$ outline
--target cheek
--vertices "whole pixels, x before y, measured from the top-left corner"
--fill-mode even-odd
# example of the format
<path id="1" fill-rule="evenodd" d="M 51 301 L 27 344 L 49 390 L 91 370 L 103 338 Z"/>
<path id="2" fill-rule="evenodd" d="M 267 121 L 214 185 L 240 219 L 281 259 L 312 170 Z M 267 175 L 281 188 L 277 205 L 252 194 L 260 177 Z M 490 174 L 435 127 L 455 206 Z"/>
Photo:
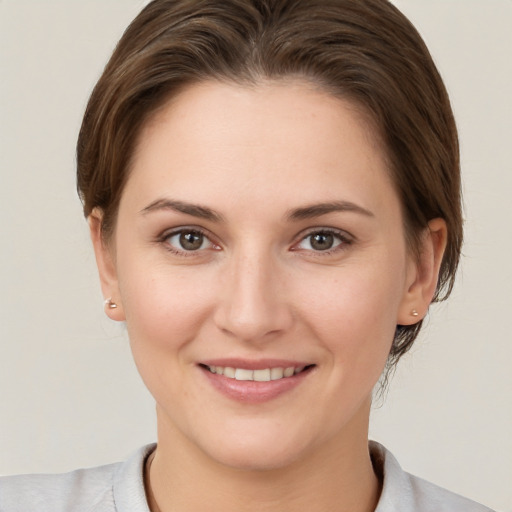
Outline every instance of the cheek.
<path id="1" fill-rule="evenodd" d="M 398 279 L 393 279 L 391 271 L 386 278 L 376 272 L 360 271 L 346 268 L 332 274 L 336 276 L 329 279 L 317 279 L 313 276 L 305 276 L 299 293 L 303 296 L 302 302 L 307 308 L 308 316 L 319 319 L 316 323 L 320 324 L 326 329 L 330 329 L 334 332 L 350 331 L 354 332 L 361 331 L 361 334 L 369 330 L 395 324 L 398 310 L 402 295 L 402 287 Z"/>
<path id="2" fill-rule="evenodd" d="M 209 305 L 214 302 L 203 293 L 209 288 L 198 289 L 199 280 L 179 272 L 170 273 L 169 268 L 150 264 L 151 272 L 145 272 L 130 265 L 123 269 L 129 273 L 120 275 L 120 290 L 126 317 L 126 324 L 134 361 L 145 384 L 158 403 L 175 404 L 187 399 L 189 392 L 187 385 L 187 372 L 192 362 L 189 348 L 194 346 L 193 341 L 199 337 L 199 330 L 207 317 Z M 172 385 L 168 384 L 172 375 Z"/>
<path id="3" fill-rule="evenodd" d="M 211 288 L 199 272 L 189 269 L 185 272 L 159 263 L 144 265 L 145 271 L 135 262 L 120 266 L 120 292 L 126 317 L 126 322 L 132 345 L 144 343 L 163 350 L 185 344 L 192 339 L 203 318 L 207 316 L 212 303 Z"/>
<path id="4" fill-rule="evenodd" d="M 398 268 L 393 272 L 393 265 L 364 265 L 333 269 L 333 277 L 326 279 L 314 275 L 306 276 L 296 294 L 302 296 L 302 317 L 316 334 L 316 338 L 334 355 L 333 360 L 345 369 L 375 366 L 379 367 L 384 365 L 394 337 L 399 307 L 403 292 L 403 277 Z"/>

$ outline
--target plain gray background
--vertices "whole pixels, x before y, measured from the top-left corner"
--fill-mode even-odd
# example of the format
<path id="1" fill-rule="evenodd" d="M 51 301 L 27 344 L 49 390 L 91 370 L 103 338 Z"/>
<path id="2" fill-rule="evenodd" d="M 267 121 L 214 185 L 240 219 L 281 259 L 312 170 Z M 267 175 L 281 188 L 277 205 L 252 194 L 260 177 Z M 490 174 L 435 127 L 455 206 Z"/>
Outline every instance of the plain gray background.
<path id="1" fill-rule="evenodd" d="M 0 0 L 0 226 L 2 245 L 0 272 L 1 297 L 0 312 L 0 474 L 61 471 L 125 459 L 136 446 L 155 440 L 154 405 L 136 373 L 122 325 L 112 324 L 104 315 L 92 250 L 75 190 L 74 146 L 86 100 L 123 29 L 146 2 L 139 0 Z M 512 0 L 396 0 L 396 4 L 410 17 L 425 38 L 450 90 L 460 131 L 467 225 L 464 255 L 458 285 L 448 303 L 432 307 L 425 331 L 410 355 L 403 360 L 384 405 L 374 411 L 371 435 L 393 451 L 405 469 L 502 511 L 512 511 L 512 347 L 509 320 L 511 316 L 512 191 Z"/>

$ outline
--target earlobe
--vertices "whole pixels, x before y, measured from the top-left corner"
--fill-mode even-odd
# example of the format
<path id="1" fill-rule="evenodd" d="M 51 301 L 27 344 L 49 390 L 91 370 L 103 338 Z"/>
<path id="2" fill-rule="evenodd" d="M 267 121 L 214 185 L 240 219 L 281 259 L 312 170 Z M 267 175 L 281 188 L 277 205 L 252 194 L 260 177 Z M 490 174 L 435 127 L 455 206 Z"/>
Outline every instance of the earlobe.
<path id="1" fill-rule="evenodd" d="M 106 243 L 102 234 L 102 213 L 100 209 L 95 208 L 88 217 L 88 222 L 91 240 L 93 245 L 100 281 L 102 292 L 106 298 L 104 304 L 105 312 L 110 319 L 118 321 L 124 321 L 125 319 L 120 297 L 113 248 Z"/>
<path id="2" fill-rule="evenodd" d="M 412 325 L 423 319 L 427 312 L 437 287 L 440 269 L 447 242 L 447 227 L 444 219 L 437 218 L 430 221 L 423 234 L 418 258 L 410 262 L 407 278 L 406 288 L 400 307 L 397 324 L 402 325 Z"/>

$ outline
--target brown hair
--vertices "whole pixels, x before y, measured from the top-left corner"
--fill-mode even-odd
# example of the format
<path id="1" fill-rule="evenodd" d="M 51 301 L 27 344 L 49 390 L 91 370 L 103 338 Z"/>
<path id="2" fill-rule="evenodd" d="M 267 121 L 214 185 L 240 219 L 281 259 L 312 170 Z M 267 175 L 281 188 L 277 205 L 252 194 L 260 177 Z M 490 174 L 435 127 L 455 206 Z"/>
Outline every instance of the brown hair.
<path id="1" fill-rule="evenodd" d="M 129 173 L 130 161 L 140 129 L 151 114 L 179 89 L 189 84 L 211 79 L 250 84 L 289 77 L 305 78 L 333 94 L 353 101 L 369 113 L 387 152 L 391 176 L 401 199 L 407 239 L 412 250 L 418 249 L 418 238 L 432 218 L 444 218 L 448 228 L 448 240 L 434 300 L 442 300 L 451 293 L 460 254 L 462 239 L 459 156 L 457 133 L 447 92 L 425 44 L 412 24 L 388 0 L 154 0 L 142 11 L 125 31 L 92 94 L 86 110 L 77 145 L 77 182 L 86 217 L 97 207 L 103 211 L 103 234 L 107 240 L 113 231 L 120 198 Z M 410 347 L 422 326 L 420 322 L 411 326 L 398 326 L 388 362 L 390 369 Z"/>

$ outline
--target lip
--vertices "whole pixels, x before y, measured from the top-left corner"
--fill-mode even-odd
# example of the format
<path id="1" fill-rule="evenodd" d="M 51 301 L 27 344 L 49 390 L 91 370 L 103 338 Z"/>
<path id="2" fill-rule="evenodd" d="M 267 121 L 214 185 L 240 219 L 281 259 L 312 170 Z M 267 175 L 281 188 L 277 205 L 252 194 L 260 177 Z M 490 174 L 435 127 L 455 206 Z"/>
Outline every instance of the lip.
<path id="1" fill-rule="evenodd" d="M 213 388 L 229 399 L 245 404 L 261 404 L 275 399 L 280 396 L 293 390 L 305 381 L 315 367 L 311 362 L 303 362 L 279 359 L 265 359 L 259 360 L 231 359 L 203 360 L 198 366 L 204 376 Z M 264 382 L 250 381 L 240 381 L 210 372 L 207 366 L 219 366 L 254 370 L 270 368 L 280 368 L 305 366 L 306 369 L 295 375 L 277 380 Z"/>
<path id="2" fill-rule="evenodd" d="M 199 364 L 206 366 L 216 366 L 237 368 L 241 368 L 251 370 L 256 370 L 270 368 L 305 367 L 313 365 L 312 361 L 303 361 L 279 359 L 265 359 L 255 360 L 236 358 L 223 358 L 221 359 L 211 359 L 199 362 Z"/>

